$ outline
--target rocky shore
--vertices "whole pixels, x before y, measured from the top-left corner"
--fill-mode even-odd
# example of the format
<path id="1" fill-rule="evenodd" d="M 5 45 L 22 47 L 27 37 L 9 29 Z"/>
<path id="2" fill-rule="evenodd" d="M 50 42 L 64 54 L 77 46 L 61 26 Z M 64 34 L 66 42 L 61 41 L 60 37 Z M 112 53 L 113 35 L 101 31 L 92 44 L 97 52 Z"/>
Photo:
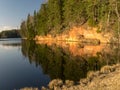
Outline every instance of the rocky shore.
<path id="1" fill-rule="evenodd" d="M 95 71 L 97 72 L 92 71 L 88 72 L 87 77 L 85 79 L 81 79 L 79 82 L 75 82 L 70 80 L 66 80 L 64 83 L 63 81 L 59 79 L 55 79 L 50 82 L 48 86 L 49 87 L 42 87 L 41 89 L 35 88 L 24 88 L 19 90 L 120 90 L 120 64 L 116 64 L 116 65 L 109 66 L 109 65 L 102 67 L 100 71 Z"/>

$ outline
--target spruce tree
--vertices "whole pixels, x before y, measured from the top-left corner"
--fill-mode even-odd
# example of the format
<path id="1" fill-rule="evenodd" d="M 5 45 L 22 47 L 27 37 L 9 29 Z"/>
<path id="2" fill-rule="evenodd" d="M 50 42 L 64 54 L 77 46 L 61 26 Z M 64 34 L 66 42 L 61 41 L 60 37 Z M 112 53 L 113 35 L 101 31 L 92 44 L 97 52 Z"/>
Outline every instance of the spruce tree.
<path id="1" fill-rule="evenodd" d="M 37 25 L 38 23 L 37 28 L 37 34 L 40 35 L 46 35 L 48 32 L 47 19 L 48 21 L 47 8 L 47 4 L 42 4 L 40 11 L 38 13 L 37 18 L 38 20 Z"/>
<path id="2" fill-rule="evenodd" d="M 63 2 L 62 0 L 49 0 L 48 3 L 48 14 L 49 12 L 48 19 L 48 24 L 49 30 L 54 30 L 55 33 L 57 33 L 61 32 L 63 19 L 62 16 L 63 16 L 63 12 L 62 8 Z"/>

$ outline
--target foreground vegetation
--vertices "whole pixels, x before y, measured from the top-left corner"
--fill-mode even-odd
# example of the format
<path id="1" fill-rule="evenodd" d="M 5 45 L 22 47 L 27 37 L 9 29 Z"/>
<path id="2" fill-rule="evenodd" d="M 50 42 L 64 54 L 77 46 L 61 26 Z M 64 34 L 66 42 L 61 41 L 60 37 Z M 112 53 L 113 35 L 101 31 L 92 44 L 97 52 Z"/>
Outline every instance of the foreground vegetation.
<path id="1" fill-rule="evenodd" d="M 120 21 L 120 10 L 117 8 L 120 8 L 120 1 L 118 0 L 105 0 L 107 1 L 101 0 L 79 0 L 48 0 L 47 2 L 42 4 L 40 10 L 36 12 L 35 10 L 33 17 L 29 14 L 27 18 L 27 20 L 23 21 L 21 24 L 22 37 L 25 38 L 33 38 L 37 35 L 41 35 L 43 36 L 48 34 L 52 34 L 54 36 L 67 30 L 68 30 L 74 26 L 76 26 L 78 27 L 82 25 L 87 25 L 93 27 L 98 27 L 98 28 L 97 32 L 99 33 L 104 31 L 113 33 L 118 39 L 119 35 L 120 27 L 119 29 Z"/>

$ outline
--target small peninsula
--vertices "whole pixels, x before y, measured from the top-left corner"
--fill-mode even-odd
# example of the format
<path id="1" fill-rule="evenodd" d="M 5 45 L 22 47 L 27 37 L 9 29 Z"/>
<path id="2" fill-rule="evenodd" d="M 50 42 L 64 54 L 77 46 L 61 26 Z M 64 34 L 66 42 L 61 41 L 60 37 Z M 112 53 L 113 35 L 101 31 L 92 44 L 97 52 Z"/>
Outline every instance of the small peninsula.
<path id="1" fill-rule="evenodd" d="M 0 38 L 21 38 L 20 31 L 21 30 L 14 29 L 12 30 L 7 30 L 0 32 Z"/>

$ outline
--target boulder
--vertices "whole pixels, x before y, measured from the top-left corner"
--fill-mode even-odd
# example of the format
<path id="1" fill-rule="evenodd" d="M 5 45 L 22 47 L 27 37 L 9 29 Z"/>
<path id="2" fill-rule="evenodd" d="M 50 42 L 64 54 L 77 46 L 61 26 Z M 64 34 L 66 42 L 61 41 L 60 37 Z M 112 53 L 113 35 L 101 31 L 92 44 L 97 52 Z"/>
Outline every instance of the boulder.
<path id="1" fill-rule="evenodd" d="M 74 81 L 68 80 L 66 80 L 65 83 L 66 86 L 69 87 L 73 86 L 74 85 Z"/>
<path id="2" fill-rule="evenodd" d="M 55 79 L 51 81 L 48 86 L 49 86 L 50 89 L 54 89 L 56 86 L 57 88 L 62 86 L 63 85 L 63 81 L 60 79 Z"/>

